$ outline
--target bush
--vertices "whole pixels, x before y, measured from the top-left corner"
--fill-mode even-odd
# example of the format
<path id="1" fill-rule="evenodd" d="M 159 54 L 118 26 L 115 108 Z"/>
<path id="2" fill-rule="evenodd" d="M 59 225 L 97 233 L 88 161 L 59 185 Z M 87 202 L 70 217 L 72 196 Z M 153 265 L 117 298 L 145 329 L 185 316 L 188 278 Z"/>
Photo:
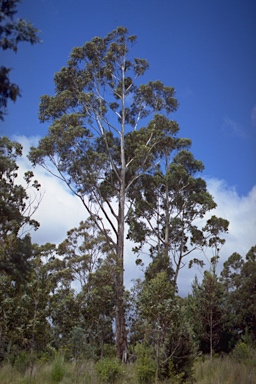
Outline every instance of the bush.
<path id="1" fill-rule="evenodd" d="M 115 358 L 116 352 L 116 350 L 115 345 L 107 344 L 105 344 L 104 347 L 104 357 L 109 358 Z"/>
<path id="2" fill-rule="evenodd" d="M 234 359 L 240 362 L 246 363 L 250 362 L 253 358 L 254 353 L 251 347 L 245 343 L 241 341 L 239 341 L 236 345 L 234 349 L 232 354 Z"/>
<path id="3" fill-rule="evenodd" d="M 121 373 L 121 368 L 119 363 L 114 359 L 107 358 L 103 358 L 96 363 L 96 369 L 97 375 L 102 382 L 106 383 L 110 383 L 112 384 L 116 382 L 119 377 L 120 379 Z"/>
<path id="4" fill-rule="evenodd" d="M 29 353 L 25 351 L 21 351 L 16 358 L 14 365 L 17 370 L 22 373 L 26 373 L 25 372 L 28 368 L 30 364 L 30 355 Z"/>
<path id="5" fill-rule="evenodd" d="M 168 364 L 169 372 L 169 378 L 168 382 L 172 383 L 173 384 L 180 384 L 184 382 L 184 378 L 185 374 L 184 372 L 177 374 L 176 369 L 175 371 L 174 365 L 172 360 L 170 360 Z"/>
<path id="6" fill-rule="evenodd" d="M 64 357 L 57 354 L 53 362 L 50 373 L 51 380 L 57 383 L 58 383 L 62 380 L 65 375 L 66 371 L 64 360 Z"/>
<path id="7" fill-rule="evenodd" d="M 138 381 L 141 384 L 149 384 L 153 382 L 154 380 L 155 373 L 155 369 L 151 366 L 148 364 L 137 364 L 136 366 L 136 370 Z"/>
<path id="8" fill-rule="evenodd" d="M 136 367 L 136 372 L 139 384 L 149 384 L 153 382 L 154 380 L 156 370 L 155 366 L 155 362 L 153 360 L 151 356 L 150 350 L 148 347 L 138 344 L 137 344 L 135 348 L 135 352 L 137 356 Z"/>

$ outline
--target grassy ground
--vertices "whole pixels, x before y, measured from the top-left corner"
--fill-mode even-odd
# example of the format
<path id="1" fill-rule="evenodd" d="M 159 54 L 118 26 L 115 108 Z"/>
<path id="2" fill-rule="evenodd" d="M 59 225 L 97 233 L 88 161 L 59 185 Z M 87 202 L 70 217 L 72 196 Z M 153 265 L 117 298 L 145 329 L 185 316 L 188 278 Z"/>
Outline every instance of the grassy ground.
<path id="1" fill-rule="evenodd" d="M 37 364 L 36 363 L 31 376 L 29 367 L 23 372 L 8 365 L 3 365 L 0 369 L 0 384 L 54 384 L 58 383 L 63 384 L 98 384 L 106 382 L 108 383 L 127 384 L 136 384 L 137 382 L 135 369 L 131 369 L 131 366 L 122 366 L 119 372 L 112 381 L 111 377 L 107 382 L 99 377 L 96 371 L 94 362 L 87 361 L 78 363 L 64 363 L 61 361 L 56 360 L 51 363 Z"/>
<path id="2" fill-rule="evenodd" d="M 194 368 L 196 383 L 199 384 L 256 384 L 256 361 L 249 364 L 244 363 L 240 363 L 228 357 L 221 359 L 219 358 L 213 359 L 212 363 L 208 360 L 202 361 L 196 363 Z"/>
<path id="3" fill-rule="evenodd" d="M 0 384 L 54 384 L 58 383 L 63 384 L 99 384 L 104 383 L 113 384 L 138 384 L 135 367 L 135 365 L 128 365 L 119 367 L 120 369 L 111 378 L 107 379 L 104 376 L 104 366 L 100 377 L 94 362 L 88 361 L 76 363 L 65 363 L 60 356 L 51 362 L 41 364 L 37 362 L 31 375 L 28 367 L 22 367 L 14 368 L 9 365 L 3 365 L 0 369 Z M 198 361 L 195 365 L 194 369 L 195 377 L 195 383 L 200 384 L 256 384 L 256 361 L 251 364 L 240 363 L 228 357 L 223 358 L 225 359 L 215 358 L 212 363 L 208 360 L 202 361 Z M 177 384 L 171 380 L 167 384 Z M 114 372 L 114 367 L 112 367 L 112 372 Z"/>

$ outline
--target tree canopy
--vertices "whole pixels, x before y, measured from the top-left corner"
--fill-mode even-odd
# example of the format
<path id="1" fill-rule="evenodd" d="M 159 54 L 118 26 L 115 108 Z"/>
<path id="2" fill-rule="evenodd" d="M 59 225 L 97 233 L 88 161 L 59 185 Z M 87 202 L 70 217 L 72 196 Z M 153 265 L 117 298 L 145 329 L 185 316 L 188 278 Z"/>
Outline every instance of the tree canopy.
<path id="1" fill-rule="evenodd" d="M 6 136 L 0 139 L 0 270 L 12 275 L 15 279 L 20 279 L 28 267 L 27 261 L 31 256 L 32 248 L 29 230 L 39 228 L 39 223 L 33 219 L 33 215 L 40 203 L 41 198 L 39 193 L 40 185 L 37 180 L 33 180 L 33 172 L 27 171 L 24 175 L 24 180 L 26 187 L 17 183 L 16 179 L 18 175 L 18 166 L 16 162 L 17 157 L 22 155 L 22 146 L 18 143 L 10 141 Z"/>
<path id="2" fill-rule="evenodd" d="M 131 59 L 129 50 L 136 40 L 136 36 L 129 36 L 126 28 L 119 27 L 104 38 L 96 37 L 81 47 L 74 48 L 66 65 L 54 76 L 55 88 L 55 96 L 42 96 L 40 106 L 40 121 L 50 123 L 48 135 L 41 139 L 37 148 L 32 148 L 29 156 L 33 164 L 40 164 L 66 183 L 73 193 L 80 198 L 88 214 L 111 247 L 116 259 L 116 274 L 117 316 L 116 320 L 117 338 L 117 354 L 120 358 L 127 347 L 124 318 L 123 297 L 123 272 L 125 224 L 128 213 L 135 200 L 135 192 L 140 178 L 154 171 L 166 145 L 173 146 L 173 149 L 186 146 L 187 142 L 174 138 L 179 129 L 177 123 L 166 117 L 176 110 L 178 103 L 174 96 L 174 87 L 166 86 L 160 81 L 151 81 L 147 84 L 138 83 L 138 79 L 144 74 L 148 67 L 147 60 L 137 58 Z M 54 168 L 48 166 L 47 159 L 51 161 Z M 140 121 L 145 120 L 145 127 Z"/>
<path id="3" fill-rule="evenodd" d="M 82 46 L 73 48 L 66 66 L 54 75 L 55 96 L 42 95 L 39 110 L 40 120 L 49 124 L 48 134 L 41 139 L 37 147 L 32 147 L 29 156 L 34 165 L 39 164 L 64 182 L 75 195 L 79 197 L 89 216 L 107 243 L 115 259 L 116 329 L 117 357 L 121 358 L 127 354 L 127 340 L 124 315 L 124 263 L 125 225 L 129 227 L 128 237 L 136 242 L 143 243 L 149 236 L 154 237 L 157 245 L 150 248 L 159 258 L 161 253 L 170 261 L 170 252 L 174 253 L 171 261 L 174 266 L 174 283 L 176 287 L 178 272 L 184 264 L 183 259 L 194 250 L 205 245 L 205 237 L 202 231 L 195 226 L 194 221 L 216 206 L 212 196 L 208 193 L 205 181 L 195 175 L 203 170 L 203 164 L 190 153 L 191 140 L 178 137 L 179 129 L 178 123 L 170 118 L 170 114 L 176 111 L 178 104 L 173 87 L 164 85 L 161 81 L 149 81 L 146 85 L 140 80 L 149 66 L 146 60 L 132 57 L 131 51 L 137 36 L 129 35 L 126 28 L 120 26 L 103 38 L 97 36 Z"/>
<path id="4" fill-rule="evenodd" d="M 255 323 L 256 247 L 252 247 L 244 258 L 236 252 L 224 263 L 220 278 L 217 273 L 217 266 L 229 224 L 226 219 L 208 215 L 216 205 L 201 174 L 204 168 L 202 161 L 196 159 L 191 151 L 191 139 L 179 137 L 179 124 L 171 118 L 178 106 L 174 88 L 163 84 L 160 80 L 143 83 L 142 78 L 149 66 L 146 60 L 132 57 L 132 48 L 137 39 L 123 27 L 119 27 L 103 38 L 97 36 L 82 46 L 73 49 L 65 66 L 54 76 L 55 94 L 42 96 L 39 111 L 40 121 L 49 125 L 48 132 L 30 152 L 29 157 L 34 165 L 40 165 L 67 185 L 72 193 L 78 197 L 85 209 L 85 219 L 68 231 L 65 239 L 59 244 L 32 244 L 30 230 L 40 228 L 33 215 L 41 200 L 39 184 L 31 171 L 25 172 L 22 186 L 17 181 L 19 169 L 16 161 L 22 154 L 22 146 L 4 137 L 0 139 L 0 359 L 17 366 L 21 360 L 27 370 L 28 355 L 31 383 L 35 359 L 50 359 L 60 351 L 61 357 L 72 360 L 79 377 L 79 363 L 84 359 L 100 361 L 106 380 L 110 381 L 109 371 L 119 369 L 118 363 L 104 358 L 117 356 L 122 362 L 136 362 L 135 366 L 139 383 L 168 382 L 185 383 L 193 379 L 193 366 L 199 354 L 229 353 L 240 357 L 251 355 L 256 339 Z M 37 42 L 37 29 L 24 21 L 14 22 L 17 0 L 1 2 L 0 42 L 3 49 L 17 50 L 17 44 L 21 41 Z M 195 264 L 206 269 L 204 260 L 199 257 L 211 248 L 210 269 L 204 271 L 202 282 L 195 278 L 189 297 L 179 297 L 177 280 L 181 268 Z M 144 270 L 144 277 L 135 281 L 129 290 L 124 285 L 124 259 L 133 255 L 126 246 L 127 239 L 134 242 L 133 252 L 137 255 L 136 264 L 143 265 L 143 253 L 147 252 L 152 259 Z M 15 84 L 12 90 L 7 87 L 0 105 L 5 108 L 8 98 L 15 98 L 20 92 Z"/>

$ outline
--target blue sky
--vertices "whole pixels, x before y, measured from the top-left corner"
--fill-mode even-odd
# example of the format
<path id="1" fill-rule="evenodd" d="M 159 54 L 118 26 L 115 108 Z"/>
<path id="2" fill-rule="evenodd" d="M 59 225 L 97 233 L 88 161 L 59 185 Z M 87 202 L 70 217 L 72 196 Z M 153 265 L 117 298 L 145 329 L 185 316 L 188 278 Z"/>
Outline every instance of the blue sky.
<path id="1" fill-rule="evenodd" d="M 33 47 L 27 44 L 20 44 L 18 54 L 4 53 L 1 61 L 13 68 L 12 80 L 17 82 L 22 90 L 22 97 L 13 105 L 9 103 L 9 115 L 0 126 L 0 134 L 44 135 L 48 127 L 39 124 L 37 116 L 40 96 L 44 94 L 53 94 L 53 76 L 66 62 L 72 47 L 81 45 L 97 35 L 102 37 L 119 25 L 126 26 L 130 33 L 138 35 L 138 41 L 134 49 L 134 55 L 148 60 L 151 67 L 144 80 L 160 80 L 176 89 L 176 95 L 180 104 L 179 110 L 173 116 L 179 123 L 182 136 L 191 138 L 193 142 L 192 153 L 205 164 L 205 175 L 226 180 L 228 184 L 235 187 L 239 194 L 246 195 L 256 182 L 255 160 L 256 128 L 256 2 L 252 0 L 209 0 L 161 0 L 141 1 L 129 0 L 122 2 L 115 0 L 74 0 L 23 0 L 18 9 L 18 15 L 34 23 L 41 31 L 42 44 Z"/>
<path id="2" fill-rule="evenodd" d="M 242 239 L 247 252 L 254 243 L 252 239 L 256 232 L 256 91 L 256 0 L 250 0 L 129 0 L 121 2 L 116 0 L 23 0 L 18 9 L 18 15 L 32 22 L 41 32 L 42 44 L 31 46 L 27 44 L 20 44 L 18 53 L 2 52 L 1 63 L 13 68 L 11 80 L 21 86 L 22 96 L 15 104 L 9 103 L 8 114 L 4 122 L 0 122 L 0 135 L 22 137 L 25 146 L 34 141 L 32 137 L 45 136 L 48 127 L 38 122 L 38 108 L 41 95 L 54 93 L 53 75 L 65 64 L 73 47 L 82 45 L 97 35 L 103 37 L 120 25 L 127 27 L 130 34 L 138 35 L 138 41 L 133 50 L 134 56 L 147 59 L 150 65 L 144 81 L 153 80 L 160 80 L 166 85 L 174 87 L 180 105 L 178 110 L 172 117 L 180 124 L 180 136 L 192 138 L 192 151 L 196 158 L 202 160 L 205 166 L 204 175 L 219 206 L 219 215 L 231 220 L 231 238 L 237 238 L 226 252 L 228 256 L 234 251 L 239 251 L 239 238 L 241 243 L 241 226 L 246 226 L 242 230 L 252 233 L 247 240 Z M 237 214 L 241 208 L 241 215 Z"/>

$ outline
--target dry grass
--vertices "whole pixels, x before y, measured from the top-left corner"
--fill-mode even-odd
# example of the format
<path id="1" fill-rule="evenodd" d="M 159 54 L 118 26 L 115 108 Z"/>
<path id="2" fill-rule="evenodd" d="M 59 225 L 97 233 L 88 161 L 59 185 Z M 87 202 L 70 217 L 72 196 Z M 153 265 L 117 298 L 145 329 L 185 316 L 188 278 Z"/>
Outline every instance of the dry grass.
<path id="1" fill-rule="evenodd" d="M 34 369 L 31 377 L 29 370 L 24 373 L 20 372 L 9 365 L 3 365 L 0 369 L 0 383 L 3 384 L 66 384 L 101 384 L 97 376 L 95 368 L 95 363 L 91 361 L 86 361 L 75 364 L 75 363 L 56 364 L 56 362 L 42 364 L 37 364 Z M 129 365 L 122 367 L 122 372 L 117 384 L 137 384 L 135 370 Z"/>
<path id="2" fill-rule="evenodd" d="M 256 360 L 254 364 L 250 364 L 240 363 L 228 357 L 223 358 L 225 359 L 215 358 L 211 363 L 210 360 L 201 361 L 196 363 L 194 368 L 196 383 L 199 384 L 256 384 Z"/>
<path id="3" fill-rule="evenodd" d="M 8 365 L 3 365 L 0 369 L 0 383 L 3 384 L 67 384 L 101 384 L 97 376 L 95 368 L 95 363 L 91 361 L 84 361 L 77 363 L 64 363 L 64 361 L 54 361 L 42 364 L 37 364 L 31 377 L 28 369 L 25 373 L 17 370 Z M 240 363 L 226 356 L 224 359 L 215 358 L 211 364 L 210 360 L 200 361 L 196 363 L 194 369 L 196 384 L 256 384 L 256 361 L 250 364 Z M 134 384 L 138 383 L 136 376 L 135 365 L 122 366 L 121 375 L 115 384 Z"/>

